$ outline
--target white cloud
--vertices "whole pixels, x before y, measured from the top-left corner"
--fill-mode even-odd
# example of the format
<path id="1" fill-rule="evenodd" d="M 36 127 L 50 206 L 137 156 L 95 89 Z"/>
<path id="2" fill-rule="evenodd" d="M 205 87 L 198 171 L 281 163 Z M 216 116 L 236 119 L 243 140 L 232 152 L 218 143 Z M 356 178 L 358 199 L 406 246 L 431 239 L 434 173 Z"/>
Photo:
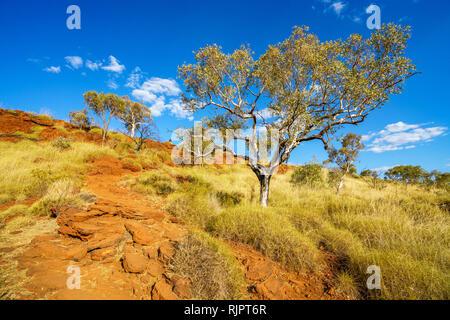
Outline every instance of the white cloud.
<path id="1" fill-rule="evenodd" d="M 184 110 L 183 106 L 179 97 L 181 90 L 175 80 L 152 77 L 141 85 L 133 89 L 132 94 L 133 97 L 143 102 L 148 104 L 153 116 L 157 117 L 162 115 L 166 111 L 179 118 L 186 118 L 190 120 L 194 120 L 192 114 Z M 131 84 L 136 85 L 136 81 Z M 173 97 L 169 99 L 168 97 Z"/>
<path id="2" fill-rule="evenodd" d="M 110 64 L 106 66 L 103 66 L 102 69 L 105 70 L 118 73 L 122 73 L 122 72 L 125 68 L 125 66 L 124 65 L 120 65 L 118 60 L 113 56 L 109 56 L 110 62 Z"/>
<path id="3" fill-rule="evenodd" d="M 86 60 L 86 67 L 90 69 L 91 71 L 95 71 L 99 69 L 98 68 L 103 64 L 100 62 L 93 62 L 90 60 Z"/>
<path id="4" fill-rule="evenodd" d="M 411 125 L 409 125 L 401 121 L 399 122 L 387 125 L 386 128 L 389 132 L 399 132 L 406 131 L 406 130 L 418 128 L 420 125 L 415 124 Z"/>
<path id="5" fill-rule="evenodd" d="M 83 60 L 81 57 L 77 56 L 66 56 L 65 59 L 71 68 L 76 69 L 80 68 L 83 64 Z"/>
<path id="6" fill-rule="evenodd" d="M 392 166 L 384 166 L 377 168 L 371 169 L 372 171 L 383 172 L 384 172 L 398 165 L 394 165 Z"/>
<path id="7" fill-rule="evenodd" d="M 60 66 L 56 67 L 55 66 L 51 66 L 43 69 L 45 72 L 54 73 L 56 74 L 61 72 L 61 70 Z"/>
<path id="8" fill-rule="evenodd" d="M 340 1 L 338 1 L 333 3 L 332 2 L 331 7 L 338 16 L 339 16 L 346 5 L 342 2 Z"/>
<path id="9" fill-rule="evenodd" d="M 108 80 L 107 84 L 109 88 L 115 90 L 119 87 L 117 83 L 112 79 Z"/>
<path id="10" fill-rule="evenodd" d="M 40 112 L 38 113 L 42 115 L 53 116 L 53 114 L 49 108 L 45 107 L 41 107 L 39 111 Z"/>
<path id="11" fill-rule="evenodd" d="M 362 141 L 368 141 L 368 150 L 377 153 L 396 150 L 411 149 L 417 146 L 413 143 L 430 142 L 435 137 L 445 134 L 448 128 L 440 126 L 432 127 L 423 127 L 425 124 L 407 124 L 401 121 L 399 122 L 387 125 L 383 130 L 363 136 Z"/>
<path id="12" fill-rule="evenodd" d="M 125 85 L 127 87 L 135 89 L 140 86 L 141 81 L 142 81 L 144 76 L 142 70 L 138 67 L 136 67 L 129 76 Z"/>

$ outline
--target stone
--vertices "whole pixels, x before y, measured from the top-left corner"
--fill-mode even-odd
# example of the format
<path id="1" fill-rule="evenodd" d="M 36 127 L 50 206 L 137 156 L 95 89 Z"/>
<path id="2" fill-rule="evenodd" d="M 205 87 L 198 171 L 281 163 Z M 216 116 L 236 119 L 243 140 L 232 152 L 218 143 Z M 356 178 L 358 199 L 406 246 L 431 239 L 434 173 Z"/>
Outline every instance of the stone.
<path id="1" fill-rule="evenodd" d="M 122 259 L 123 266 L 126 272 L 133 273 L 142 273 L 146 270 L 148 260 L 147 259 L 144 255 L 137 253 L 125 253 Z"/>
<path id="2" fill-rule="evenodd" d="M 174 275 L 171 280 L 174 286 L 173 288 L 173 292 L 179 297 L 185 299 L 190 299 L 191 295 L 191 281 L 188 279 L 184 279 L 178 275 Z"/>
<path id="3" fill-rule="evenodd" d="M 158 251 L 159 253 L 159 258 L 162 260 L 167 262 L 168 261 L 171 259 L 175 252 L 175 248 L 174 247 L 170 242 L 166 241 L 161 244 Z"/>
<path id="4" fill-rule="evenodd" d="M 155 246 L 150 246 L 148 247 L 144 247 L 143 250 L 144 254 L 150 259 L 154 259 L 158 258 L 158 248 Z"/>
<path id="5" fill-rule="evenodd" d="M 91 252 L 91 259 L 95 261 L 101 261 L 114 256 L 117 254 L 117 249 L 112 247 L 107 247 L 109 248 L 104 248 L 95 250 Z"/>
<path id="6" fill-rule="evenodd" d="M 124 241 L 124 236 L 120 234 L 113 234 L 111 235 L 99 235 L 88 241 L 88 245 L 87 246 L 88 252 L 98 249 L 109 247 L 119 244 L 123 239 Z"/>
<path id="7" fill-rule="evenodd" d="M 150 259 L 147 266 L 147 270 L 150 275 L 154 277 L 160 277 L 164 272 L 164 267 L 162 263 L 155 259 Z"/>
<path id="8" fill-rule="evenodd" d="M 134 241 L 137 243 L 144 245 L 150 245 L 160 240 L 160 238 L 151 232 L 151 230 L 142 224 L 134 222 L 126 222 L 124 225 L 127 230 L 132 236 Z"/>
<path id="9" fill-rule="evenodd" d="M 154 286 L 152 290 L 152 299 L 155 300 L 178 300 L 178 297 L 174 294 L 172 290 L 172 286 L 164 279 L 160 279 Z"/>

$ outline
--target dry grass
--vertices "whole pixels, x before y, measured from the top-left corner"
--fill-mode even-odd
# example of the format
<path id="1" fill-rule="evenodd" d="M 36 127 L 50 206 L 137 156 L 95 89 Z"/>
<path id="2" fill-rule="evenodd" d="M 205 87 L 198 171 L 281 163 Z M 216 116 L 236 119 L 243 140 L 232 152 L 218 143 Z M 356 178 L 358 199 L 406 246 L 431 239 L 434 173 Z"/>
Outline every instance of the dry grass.
<path id="1" fill-rule="evenodd" d="M 227 246 L 203 232 L 197 231 L 193 231 L 178 243 L 176 251 L 171 261 L 171 268 L 173 272 L 191 280 L 191 293 L 193 299 L 221 300 L 242 298 L 242 292 L 239 290 L 245 286 L 243 274 L 237 261 L 227 247 Z"/>
<path id="2" fill-rule="evenodd" d="M 41 196 L 52 182 L 64 178 L 70 178 L 74 180 L 79 180 L 88 169 L 86 160 L 90 158 L 107 157 L 118 157 L 117 153 L 109 148 L 103 148 L 94 144 L 73 142 L 71 148 L 63 152 L 55 152 L 55 148 L 49 143 L 42 143 L 38 144 L 33 142 L 24 140 L 17 143 L 0 142 L 0 153 L 2 156 L 0 159 L 0 201 L 4 203 L 10 201 L 21 201 L 33 196 Z"/>
<path id="3" fill-rule="evenodd" d="M 323 245 L 341 261 L 340 272 L 336 276 L 336 284 L 340 291 L 352 297 L 386 299 L 448 299 L 450 295 L 450 280 L 449 276 L 450 260 L 450 224 L 448 211 L 449 194 L 442 191 L 428 191 L 419 187 L 404 187 L 390 183 L 380 190 L 373 188 L 362 179 L 347 177 L 340 195 L 335 195 L 335 190 L 329 187 L 314 188 L 293 186 L 290 182 L 290 173 L 274 176 L 271 183 L 270 206 L 264 210 L 257 204 L 258 196 L 257 181 L 250 169 L 240 165 L 218 169 L 213 166 L 179 167 L 164 167 L 160 171 L 174 179 L 178 176 L 195 177 L 196 183 L 181 182 L 166 200 L 169 212 L 181 218 L 190 225 L 200 227 L 212 235 L 224 239 L 230 239 L 249 244 L 271 258 L 295 270 L 320 270 L 323 263 L 318 247 Z M 366 288 L 367 268 L 370 264 L 380 266 L 382 275 L 382 290 L 376 293 Z M 222 206 L 215 195 L 218 191 L 241 194 L 243 198 L 238 205 Z"/>

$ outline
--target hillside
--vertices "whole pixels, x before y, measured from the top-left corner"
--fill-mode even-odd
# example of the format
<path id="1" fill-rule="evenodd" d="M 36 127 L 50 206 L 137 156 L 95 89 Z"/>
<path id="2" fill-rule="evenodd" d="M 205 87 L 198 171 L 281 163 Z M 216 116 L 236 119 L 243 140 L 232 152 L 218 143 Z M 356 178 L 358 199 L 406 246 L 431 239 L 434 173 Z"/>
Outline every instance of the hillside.
<path id="1" fill-rule="evenodd" d="M 292 168 L 285 166 L 274 176 L 269 208 L 263 208 L 257 203 L 258 181 L 246 165 L 175 166 L 169 154 L 174 145 L 148 140 L 142 152 L 134 153 L 132 139 L 121 133 L 110 133 L 106 146 L 101 148 L 101 132 L 97 127 L 86 132 L 64 121 L 18 111 L 0 109 L 0 299 L 355 299 L 448 299 L 450 291 L 449 270 L 450 253 L 449 238 L 449 192 L 390 184 L 379 190 L 373 188 L 360 176 L 348 177 L 340 196 L 326 184 L 317 187 L 297 186 L 290 183 Z M 369 291 L 366 286 L 367 267 L 378 265 L 382 273 L 382 290 Z M 81 289 L 68 289 L 67 281 L 77 266 L 81 275 Z"/>

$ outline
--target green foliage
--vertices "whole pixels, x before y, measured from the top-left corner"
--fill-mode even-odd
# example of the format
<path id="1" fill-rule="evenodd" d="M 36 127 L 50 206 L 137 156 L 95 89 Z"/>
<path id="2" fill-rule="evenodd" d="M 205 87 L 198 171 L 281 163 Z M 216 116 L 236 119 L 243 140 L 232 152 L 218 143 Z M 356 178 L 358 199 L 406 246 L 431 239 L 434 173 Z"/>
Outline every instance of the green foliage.
<path id="1" fill-rule="evenodd" d="M 337 167 L 333 167 L 328 170 L 328 183 L 330 187 L 337 189 L 342 180 L 344 176 L 344 174 L 343 170 Z"/>
<path id="2" fill-rule="evenodd" d="M 63 207 L 79 207 L 83 204 L 80 198 L 75 196 L 78 192 L 78 188 L 74 181 L 70 179 L 60 179 L 51 184 L 43 197 L 32 205 L 29 210 L 30 214 L 40 216 L 45 215 L 49 216 L 54 215 L 59 216 Z"/>
<path id="3" fill-rule="evenodd" d="M 174 180 L 169 175 L 162 173 L 148 172 L 138 177 L 137 182 L 134 188 L 138 191 L 149 193 L 154 193 L 158 195 L 168 195 L 174 192 L 176 188 Z"/>
<path id="4" fill-rule="evenodd" d="M 238 192 L 232 192 L 216 191 L 215 196 L 218 200 L 221 205 L 225 207 L 229 207 L 237 205 L 242 201 L 243 195 Z"/>
<path id="5" fill-rule="evenodd" d="M 90 91 L 85 93 L 84 94 L 84 100 L 89 109 L 93 111 L 101 120 L 102 124 L 102 144 L 104 144 L 106 140 L 109 128 L 110 121 L 113 116 L 117 116 L 122 113 L 125 107 L 125 102 L 115 94 L 110 94 L 98 93 L 94 91 Z"/>
<path id="6" fill-rule="evenodd" d="M 40 115 L 36 115 L 35 117 L 40 120 L 51 122 L 53 122 L 53 120 L 51 116 L 50 115 L 46 115 L 42 114 Z"/>
<path id="7" fill-rule="evenodd" d="M 73 111 L 69 112 L 69 116 L 70 122 L 71 123 L 79 128 L 79 129 L 87 131 L 92 127 L 92 120 L 88 115 L 88 111 L 87 109 L 83 109 L 80 111 Z"/>
<path id="8" fill-rule="evenodd" d="M 135 132 L 142 126 L 150 122 L 151 122 L 151 112 L 149 108 L 142 104 L 134 101 L 130 100 L 128 96 L 125 96 L 121 98 L 124 103 L 124 107 L 122 108 L 118 114 L 118 118 L 124 125 L 127 130 L 130 134 L 133 139 L 135 136 Z"/>
<path id="9" fill-rule="evenodd" d="M 52 146 L 58 149 L 60 152 L 68 149 L 72 147 L 71 146 L 72 141 L 69 137 L 59 136 L 57 139 L 52 142 Z"/>
<path id="10" fill-rule="evenodd" d="M 89 133 L 102 135 L 103 132 L 101 128 L 95 127 L 91 129 L 90 128 Z"/>
<path id="11" fill-rule="evenodd" d="M 27 194 L 30 196 L 36 195 L 40 196 L 44 195 L 48 188 L 48 186 L 58 179 L 57 175 L 50 169 L 43 169 L 38 168 L 31 170 L 30 174 L 32 183 L 29 184 L 27 188 Z"/>
<path id="12" fill-rule="evenodd" d="M 416 184 L 420 183 L 424 180 L 425 176 L 425 171 L 419 166 L 405 165 L 397 166 L 389 169 L 385 174 L 386 178 L 394 181 L 401 182 L 408 184 Z"/>
<path id="13" fill-rule="evenodd" d="M 286 40 L 271 46 L 255 60 L 249 47 L 244 46 L 226 55 L 217 44 L 201 48 L 195 54 L 195 63 L 181 65 L 178 70 L 186 88 L 182 96 L 182 100 L 188 110 L 193 112 L 206 109 L 211 111 L 212 115 L 208 122 L 209 125 L 222 131 L 228 129 L 255 128 L 260 124 L 267 129 L 279 130 L 279 152 L 266 168 L 262 168 L 252 157 L 248 163 L 255 174 L 259 177 L 279 164 L 287 161 L 293 149 L 303 142 L 317 140 L 327 145 L 333 134 L 344 125 L 361 123 L 374 110 L 381 107 L 388 101 L 390 96 L 401 92 L 406 79 L 416 74 L 414 65 L 404 54 L 410 37 L 409 28 L 388 23 L 372 33 L 367 40 L 358 34 L 354 34 L 343 40 L 320 42 L 317 36 L 308 32 L 308 27 L 295 27 L 292 33 Z M 247 137 L 235 137 L 243 140 L 251 146 L 256 146 L 255 129 Z M 266 205 L 268 199 L 261 199 L 261 204 Z M 268 184 L 261 187 L 268 188 Z"/>
<path id="14" fill-rule="evenodd" d="M 320 164 L 314 163 L 309 163 L 302 166 L 297 166 L 292 173 L 290 182 L 294 185 L 299 186 L 305 185 L 311 187 L 318 187 L 323 185 L 325 181 L 323 176 L 322 167 Z"/>

